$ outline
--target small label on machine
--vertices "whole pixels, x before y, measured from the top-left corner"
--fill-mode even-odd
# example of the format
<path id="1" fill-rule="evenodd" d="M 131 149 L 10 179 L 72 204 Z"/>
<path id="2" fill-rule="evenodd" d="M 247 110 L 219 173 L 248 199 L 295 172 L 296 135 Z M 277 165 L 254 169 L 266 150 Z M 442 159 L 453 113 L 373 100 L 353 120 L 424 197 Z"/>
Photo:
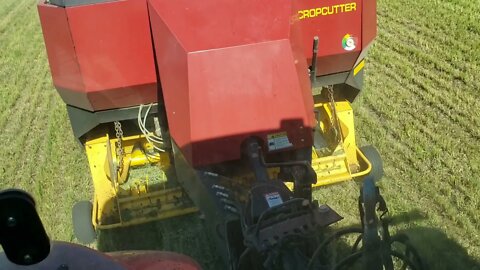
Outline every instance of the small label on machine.
<path id="1" fill-rule="evenodd" d="M 351 51 L 355 49 L 356 48 L 357 38 L 352 36 L 353 35 L 347 34 L 343 37 L 342 42 L 342 47 L 347 51 Z"/>
<path id="2" fill-rule="evenodd" d="M 294 146 L 293 145 L 289 140 L 286 132 L 281 132 L 279 133 L 271 134 L 267 136 L 268 140 L 268 150 L 271 151 L 278 150 L 290 147 Z"/>
<path id="3" fill-rule="evenodd" d="M 268 204 L 270 208 L 281 204 L 283 203 L 283 201 L 279 193 L 277 192 L 271 192 L 273 193 L 269 193 L 265 195 L 264 195 Z"/>
<path id="4" fill-rule="evenodd" d="M 335 15 L 344 13 L 355 12 L 357 11 L 357 4 L 356 2 L 352 2 L 350 3 L 339 4 L 328 6 L 326 6 L 308 9 L 298 11 L 298 16 L 299 20 L 317 18 L 315 17 L 326 16 Z"/>

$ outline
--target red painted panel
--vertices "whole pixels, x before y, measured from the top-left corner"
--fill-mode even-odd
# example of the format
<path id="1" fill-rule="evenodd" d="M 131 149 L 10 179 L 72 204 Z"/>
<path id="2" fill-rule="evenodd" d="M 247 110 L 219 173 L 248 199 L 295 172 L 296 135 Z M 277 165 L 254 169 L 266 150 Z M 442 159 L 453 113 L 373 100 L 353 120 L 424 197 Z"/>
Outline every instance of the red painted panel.
<path id="1" fill-rule="evenodd" d="M 322 1 L 300 0 L 295 2 L 295 7 L 298 11 L 297 13 L 299 21 L 303 28 L 304 34 L 306 54 L 311 54 L 311 50 L 314 36 L 318 35 L 320 39 L 319 48 L 319 56 L 324 56 L 338 54 L 343 54 L 346 52 L 342 45 L 343 38 L 347 33 L 358 38 L 358 42 L 355 51 L 361 51 L 361 36 L 362 4 L 361 0 L 338 0 Z M 307 16 L 301 16 L 304 15 L 301 11 L 306 10 L 313 10 L 315 11 L 309 11 Z M 315 17 L 307 17 L 313 15 Z"/>
<path id="2" fill-rule="evenodd" d="M 184 255 L 171 252 L 157 251 L 125 251 L 121 252 L 108 253 L 114 260 L 123 265 L 129 270 L 201 270 L 199 264 L 189 257 Z"/>
<path id="3" fill-rule="evenodd" d="M 190 140 L 190 121 L 188 121 L 190 114 L 190 110 L 188 104 L 189 97 L 188 88 L 188 81 L 187 52 L 177 40 L 175 36 L 157 14 L 149 1 L 149 8 L 152 31 L 157 62 L 159 67 L 168 67 L 160 70 L 161 83 L 165 105 L 166 109 L 170 132 L 175 134 L 175 141 L 180 145 L 186 145 Z M 191 157 L 191 149 L 183 149 L 183 154 L 187 157 Z"/>
<path id="4" fill-rule="evenodd" d="M 62 8 L 51 5 L 45 4 L 40 0 L 39 11 L 54 82 L 63 99 L 67 104 L 93 111 L 134 106 L 143 103 L 157 102 L 157 87 L 155 67 L 146 0 L 128 0 L 116 1 Z"/>
<path id="5" fill-rule="evenodd" d="M 275 6 L 268 0 L 247 0 L 243 1 L 229 0 L 202 2 L 183 0 L 172 1 L 164 0 L 149 0 L 152 28 L 169 123 L 172 136 L 188 160 L 195 166 L 206 165 L 240 158 L 240 143 L 249 136 L 256 136 L 262 138 L 266 144 L 268 134 L 285 131 L 292 145 L 289 150 L 312 145 L 311 130 L 314 121 L 313 102 L 308 81 L 307 65 L 302 52 L 295 53 L 292 49 L 299 40 L 290 40 L 290 30 L 291 2 L 286 0 L 277 1 Z M 191 27 L 190 16 L 186 16 L 182 11 L 194 9 L 197 17 L 207 17 L 213 14 L 223 14 L 210 19 Z M 212 28 L 212 21 L 218 22 Z M 230 33 L 238 33 L 242 35 L 234 35 Z"/>
<path id="6" fill-rule="evenodd" d="M 312 50 L 313 40 L 314 36 L 319 36 L 318 66 L 317 75 L 322 75 L 336 73 L 351 70 L 362 49 L 362 15 L 363 9 L 362 2 L 368 0 L 337 0 L 323 1 L 299 0 L 294 2 L 296 13 L 296 21 L 298 19 L 303 31 L 303 36 L 304 52 L 309 64 L 311 63 Z M 350 50 L 351 47 L 345 47 L 343 42 L 349 34 L 355 42 L 355 48 Z"/>
<path id="7" fill-rule="evenodd" d="M 144 104 L 148 103 L 157 102 L 157 85 L 155 82 L 150 84 L 138 85 L 130 86 L 114 89 L 106 89 L 98 91 L 91 91 L 87 92 L 87 95 L 93 108 L 97 110 L 103 110 L 113 108 L 122 108 L 129 107 L 140 104 Z"/>
<path id="8" fill-rule="evenodd" d="M 40 0 L 38 6 L 38 10 L 47 51 L 51 72 L 55 86 L 65 89 L 70 89 L 79 91 L 83 89 L 84 86 L 75 53 L 74 45 L 72 40 L 65 9 L 45 4 L 43 0 Z"/>
<path id="9" fill-rule="evenodd" d="M 354 52 L 352 53 L 348 53 L 325 56 L 319 58 L 317 69 L 317 76 L 331 74 L 340 72 L 349 71 L 353 68 L 355 63 L 359 56 L 359 52 Z"/>
<path id="10" fill-rule="evenodd" d="M 150 1 L 161 14 L 162 18 L 166 21 L 169 28 L 181 42 L 182 46 L 188 51 L 196 51 L 248 44 L 284 38 L 288 36 L 289 30 L 291 6 L 291 1 L 283 0 L 276 1 L 273 5 L 271 1 L 220 1 L 216 0 L 200 1 L 181 0 L 176 3 L 178 1 Z"/>
<path id="11" fill-rule="evenodd" d="M 67 104 L 93 111 L 132 106 L 156 101 L 156 79 L 154 66 L 153 51 L 151 44 L 146 0 L 126 0 L 79 6 L 65 9 L 46 4 L 40 0 L 38 7 L 54 84 Z M 178 46 L 189 51 L 196 51 L 242 45 L 281 39 L 288 36 L 288 24 L 293 21 L 285 18 L 287 10 L 283 7 L 292 3 L 296 6 L 292 12 L 299 20 L 298 11 L 313 10 L 313 18 L 303 18 L 299 23 L 303 31 L 303 52 L 307 59 L 311 57 L 312 36 L 320 35 L 318 75 L 327 74 L 350 70 L 358 57 L 361 47 L 365 48 L 376 36 L 376 0 L 332 0 L 327 3 L 309 0 L 281 1 L 273 5 L 266 1 L 240 3 L 231 1 L 191 1 L 187 9 L 177 9 L 181 5 L 157 3 L 161 9 L 166 20 L 176 22 L 168 26 L 182 42 Z M 347 32 L 357 39 L 356 49 L 350 52 L 343 49 L 341 41 Z M 337 6 L 343 4 L 350 4 L 349 12 Z M 181 123 L 183 130 L 188 130 L 188 124 Z M 351 7 L 355 3 L 355 10 Z"/>
<path id="12" fill-rule="evenodd" d="M 189 88 L 191 135 L 193 158 L 194 163 L 200 164 L 204 162 L 206 151 L 210 152 L 214 149 L 218 149 L 218 155 L 212 158 L 211 163 L 240 158 L 240 145 L 245 138 L 254 135 L 258 136 L 266 142 L 268 133 L 272 133 L 276 131 L 286 131 L 291 142 L 297 147 L 307 146 L 301 140 L 311 142 L 307 138 L 309 134 L 297 134 L 294 130 L 300 130 L 303 125 L 310 126 L 308 116 L 313 105 L 307 106 L 299 82 L 289 39 L 283 40 L 266 42 L 189 54 L 188 58 Z M 223 138 L 221 145 L 211 139 Z"/>
<path id="13" fill-rule="evenodd" d="M 66 9 L 75 48 L 87 91 L 94 91 L 146 84 L 155 82 L 156 78 L 146 2 L 145 0 L 126 0 L 90 5 L 79 6 Z"/>
<path id="14" fill-rule="evenodd" d="M 376 4 L 376 0 L 363 0 L 363 12 L 362 31 L 363 47 L 366 48 L 375 38 L 377 34 L 377 17 L 376 13 L 377 9 Z"/>

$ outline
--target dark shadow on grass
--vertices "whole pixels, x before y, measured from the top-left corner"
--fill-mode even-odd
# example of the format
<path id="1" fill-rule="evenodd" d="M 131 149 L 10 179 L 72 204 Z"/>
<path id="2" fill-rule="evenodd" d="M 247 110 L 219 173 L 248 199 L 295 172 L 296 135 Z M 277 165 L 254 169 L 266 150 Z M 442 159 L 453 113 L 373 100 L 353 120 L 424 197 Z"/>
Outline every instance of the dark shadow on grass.
<path id="1" fill-rule="evenodd" d="M 425 265 L 427 270 L 480 270 L 480 262 L 477 258 L 473 258 L 468 254 L 467 250 L 454 240 L 450 238 L 447 234 L 436 228 L 424 227 L 412 227 L 412 228 L 399 231 L 396 233 L 403 233 L 407 235 L 413 245 L 418 251 Z M 410 212 L 394 216 L 391 217 L 390 225 L 393 231 L 396 225 L 412 223 L 416 221 L 428 219 L 427 214 L 417 209 Z"/>
<path id="2" fill-rule="evenodd" d="M 411 242 L 415 247 L 421 256 L 423 261 L 429 270 L 480 270 L 480 260 L 470 257 L 467 250 L 454 240 L 450 238 L 443 232 L 436 228 L 420 227 L 417 227 L 401 231 L 400 232 L 408 235 Z"/>
<path id="3" fill-rule="evenodd" d="M 411 243 L 418 251 L 427 270 L 480 270 L 480 260 L 470 257 L 467 250 L 454 240 L 450 238 L 447 234 L 436 228 L 424 227 L 413 227 L 408 229 L 397 231 L 397 233 L 405 233 L 409 238 Z M 391 217 L 390 228 L 392 234 L 395 230 L 395 226 L 401 224 L 408 224 L 416 221 L 428 219 L 427 214 L 417 209 L 410 212 L 394 216 Z"/>
<path id="4" fill-rule="evenodd" d="M 424 265 L 424 270 L 480 270 L 480 262 L 479 258 L 472 258 L 468 253 L 467 249 L 462 246 L 457 242 L 439 229 L 427 227 L 414 227 L 407 229 L 396 231 L 395 227 L 401 224 L 410 224 L 414 222 L 427 219 L 427 215 L 419 210 L 415 210 L 401 215 L 392 216 L 389 230 L 392 235 L 401 234 L 406 234 L 412 245 L 418 252 Z M 336 249 L 337 253 L 343 253 L 343 255 L 348 255 L 349 245 L 341 240 L 336 243 Z M 363 270 L 357 263 L 353 269 Z M 358 224 L 342 228 L 342 229 L 361 226 Z"/>
<path id="5" fill-rule="evenodd" d="M 98 235 L 97 244 L 98 249 L 104 252 L 109 252 L 127 250 L 159 250 L 176 252 L 190 256 L 200 263 L 205 270 L 214 269 L 221 269 L 220 262 L 214 247 L 206 233 L 207 230 L 197 213 L 185 216 L 177 217 L 166 220 L 160 221 L 129 227 L 100 231 Z"/>

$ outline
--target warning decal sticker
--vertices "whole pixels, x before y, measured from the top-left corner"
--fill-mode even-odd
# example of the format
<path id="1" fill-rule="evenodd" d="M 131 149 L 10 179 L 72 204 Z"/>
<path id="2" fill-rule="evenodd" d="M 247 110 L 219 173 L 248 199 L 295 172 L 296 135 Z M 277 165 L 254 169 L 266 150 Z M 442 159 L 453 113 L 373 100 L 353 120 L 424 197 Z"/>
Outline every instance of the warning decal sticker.
<path id="1" fill-rule="evenodd" d="M 270 151 L 279 150 L 287 148 L 294 146 L 293 145 L 289 140 L 286 132 L 282 132 L 278 133 L 270 134 L 267 136 L 268 140 L 268 150 Z"/>
<path id="2" fill-rule="evenodd" d="M 283 203 L 283 201 L 279 193 L 277 192 L 273 192 L 264 195 L 267 202 L 270 208 L 281 204 Z"/>

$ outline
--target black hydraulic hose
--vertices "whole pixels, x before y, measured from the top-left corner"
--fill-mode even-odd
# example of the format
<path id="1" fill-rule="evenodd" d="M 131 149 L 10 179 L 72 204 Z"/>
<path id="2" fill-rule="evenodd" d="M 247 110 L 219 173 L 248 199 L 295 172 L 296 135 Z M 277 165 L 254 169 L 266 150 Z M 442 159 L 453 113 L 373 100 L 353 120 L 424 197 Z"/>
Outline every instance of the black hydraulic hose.
<path id="1" fill-rule="evenodd" d="M 292 166 L 296 165 L 305 166 L 310 166 L 310 164 L 309 162 L 304 160 L 290 161 L 283 162 L 269 163 L 266 162 L 263 156 L 261 156 L 260 159 L 263 165 L 268 168 L 286 166 Z"/>
<path id="2" fill-rule="evenodd" d="M 364 235 L 359 235 L 356 240 L 352 248 L 352 253 L 353 253 L 357 250 L 358 246 L 362 240 L 363 236 Z"/>
<path id="3" fill-rule="evenodd" d="M 364 251 L 360 251 L 350 255 L 337 264 L 332 270 L 339 270 L 343 267 L 354 262 L 360 258 L 363 254 Z M 415 266 L 406 256 L 396 251 L 391 251 L 391 256 L 399 259 L 406 264 L 406 266 L 410 267 L 410 270 L 421 270 Z"/>
<path id="4" fill-rule="evenodd" d="M 262 213 L 259 217 L 255 226 L 254 231 L 254 236 L 257 237 L 260 229 L 260 226 L 262 222 L 265 217 L 273 212 L 279 211 L 279 210 L 287 208 L 287 206 L 288 206 L 295 203 L 301 202 L 304 200 L 300 198 L 295 198 L 293 199 L 292 199 L 283 203 L 283 204 L 272 207 Z"/>
<path id="5" fill-rule="evenodd" d="M 257 182 L 268 182 L 270 179 L 266 168 L 262 162 L 262 155 L 260 151 L 261 148 L 258 141 L 254 138 L 250 138 L 245 142 L 244 149 L 245 154 L 248 159 L 250 167 L 254 174 Z"/>
<path id="6" fill-rule="evenodd" d="M 391 243 L 397 242 L 402 244 L 405 246 L 405 250 L 406 254 L 411 253 L 414 259 L 416 264 L 418 265 L 418 269 L 422 270 L 423 268 L 423 263 L 418 252 L 417 251 L 411 244 L 405 241 L 401 241 L 397 239 L 393 238 L 394 239 Z"/>
<path id="7" fill-rule="evenodd" d="M 341 261 L 336 265 L 334 267 L 332 270 L 338 270 L 345 266 L 354 262 L 360 258 L 362 258 L 361 257 L 363 253 L 362 251 L 358 251 L 358 252 L 352 254 L 347 257 Z"/>
<path id="8" fill-rule="evenodd" d="M 333 240 L 347 234 L 358 233 L 362 234 L 363 232 L 364 231 L 360 228 L 348 228 L 336 232 L 323 241 L 314 252 L 307 266 L 307 270 L 312 270 L 313 264 L 315 260 L 319 255 L 322 250 Z"/>
<path id="9" fill-rule="evenodd" d="M 317 36 L 315 36 L 313 41 L 312 56 L 312 61 L 310 73 L 310 77 L 312 86 L 312 88 L 314 83 L 315 85 L 316 80 L 317 62 L 318 61 L 317 58 L 319 43 L 319 37 Z"/>
<path id="10" fill-rule="evenodd" d="M 247 256 L 250 252 L 251 250 L 250 248 L 246 248 L 239 257 L 237 265 L 237 269 L 241 269 L 241 267 L 242 263 Z"/>
<path id="11" fill-rule="evenodd" d="M 402 262 L 406 263 L 409 268 L 410 266 L 410 270 L 421 270 L 415 266 L 413 262 L 412 262 L 404 255 L 396 251 L 391 251 L 391 256 L 396 257 L 402 261 Z"/>

